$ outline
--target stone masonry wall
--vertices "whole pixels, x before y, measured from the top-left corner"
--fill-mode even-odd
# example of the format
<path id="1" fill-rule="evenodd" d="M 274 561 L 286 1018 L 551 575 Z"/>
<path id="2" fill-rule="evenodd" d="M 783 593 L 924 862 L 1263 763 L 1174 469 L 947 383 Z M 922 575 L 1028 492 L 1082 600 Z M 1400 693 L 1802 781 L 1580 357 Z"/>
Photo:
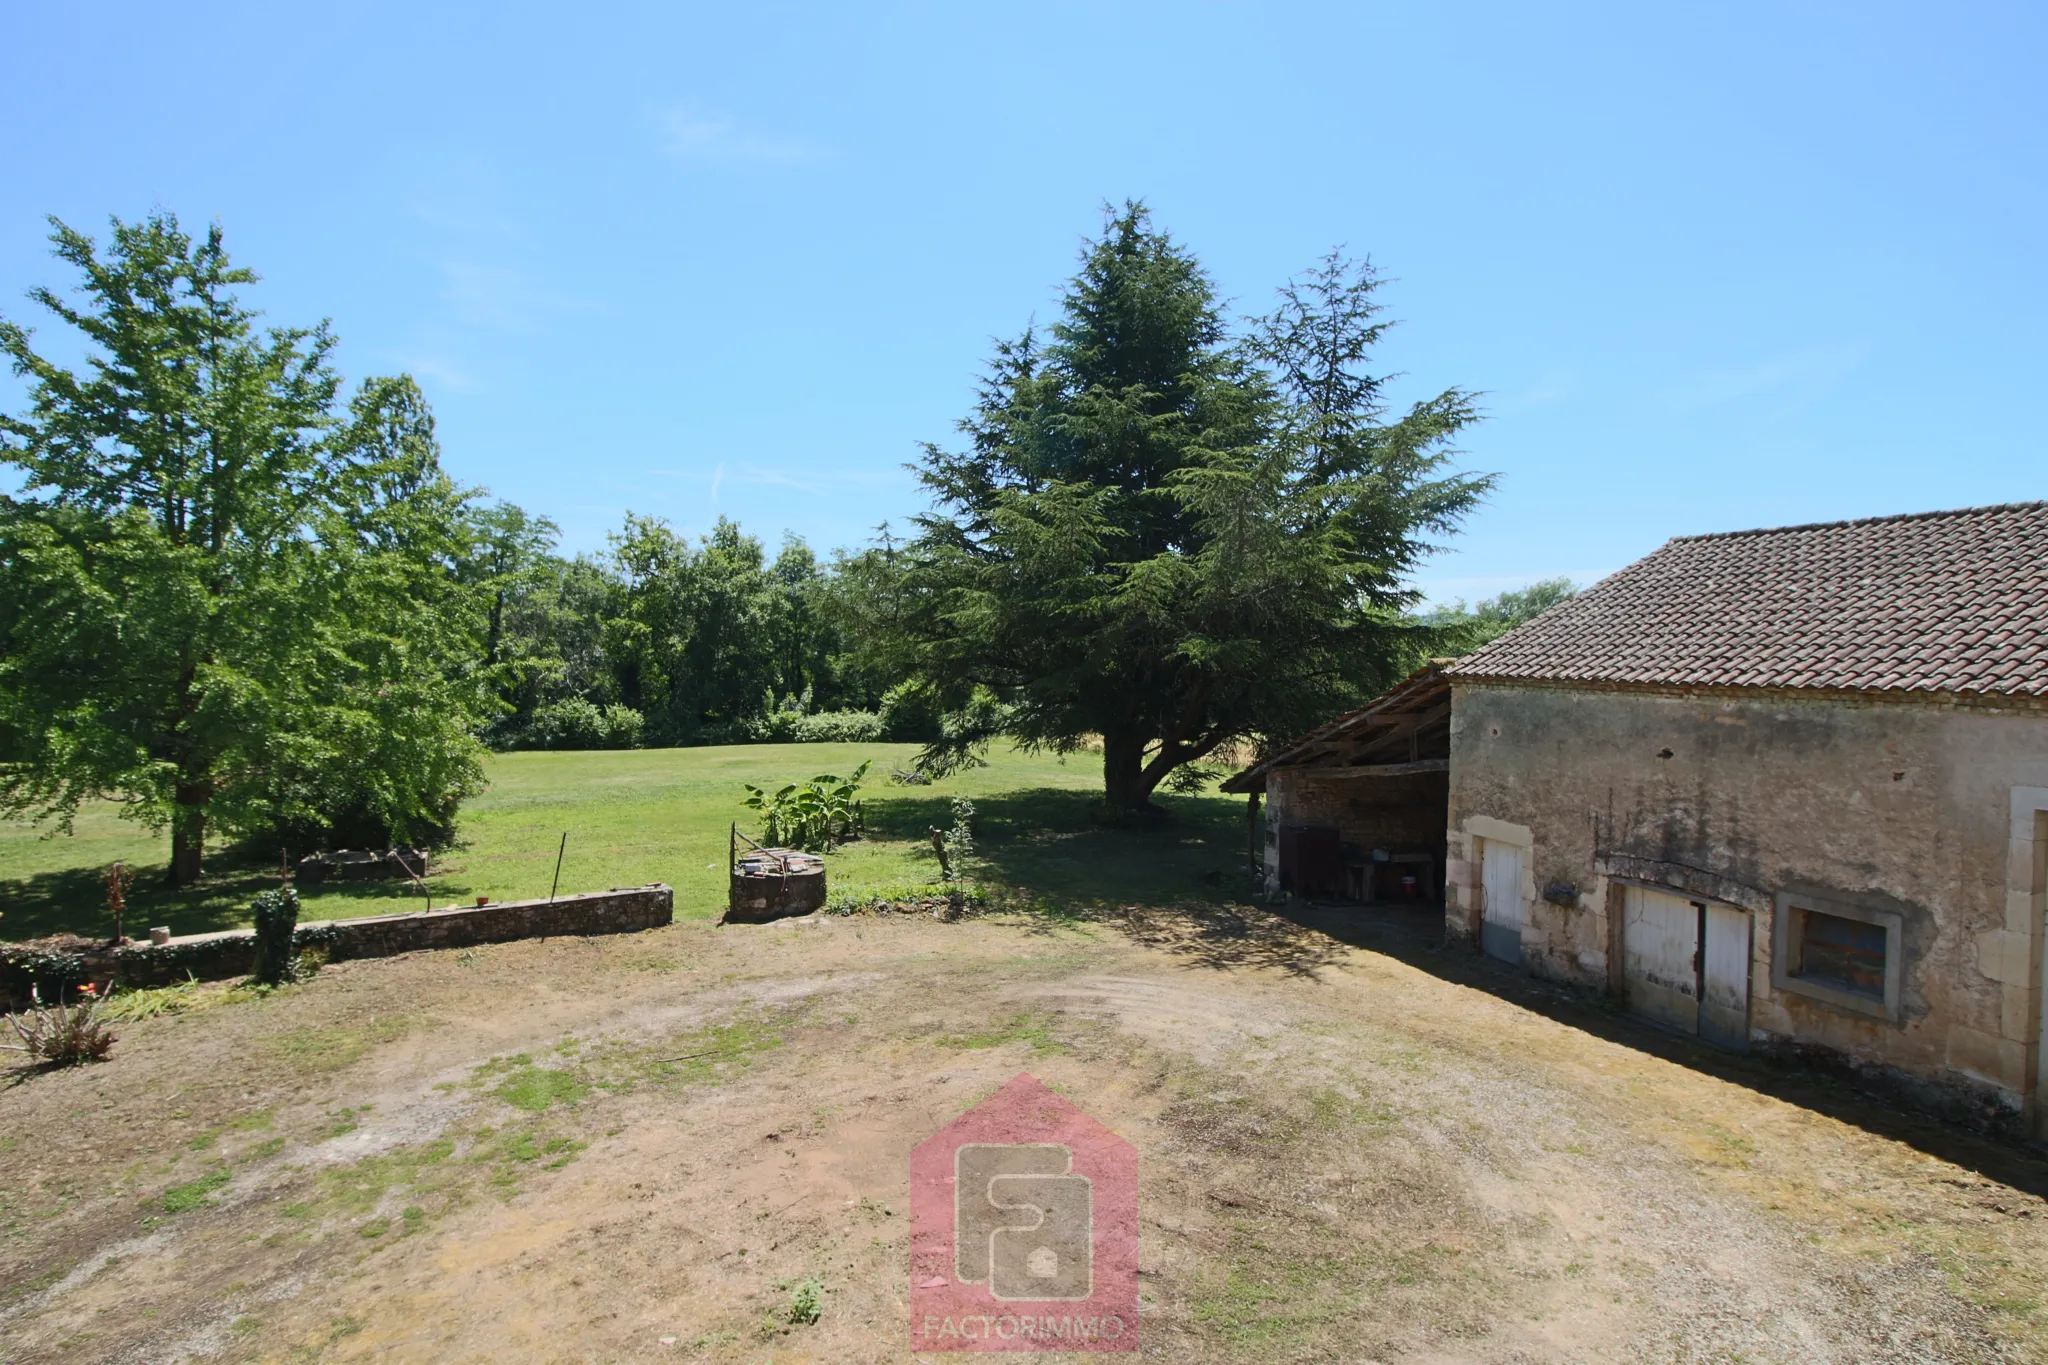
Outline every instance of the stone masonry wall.
<path id="1" fill-rule="evenodd" d="M 2012 1114 L 2033 1109 L 2040 1058 L 2043 916 L 2038 826 L 2048 827 L 2048 714 L 1746 695 L 1672 695 L 1466 684 L 1455 689 L 1449 822 L 1452 937 L 1474 938 L 1479 926 L 1479 840 L 1497 838 L 1528 848 L 1523 964 L 1537 974 L 1602 989 L 1620 986 L 1618 880 L 1645 881 L 1752 911 L 1751 1044 L 1765 1050 L 1812 1049 L 1983 1097 Z M 1903 1005 L 1896 1020 L 1853 1013 L 1772 987 L 1774 896 L 1797 889 L 1887 909 L 1903 921 Z"/>
<path id="2" fill-rule="evenodd" d="M 324 949 L 332 961 L 388 956 L 423 949 L 448 948 L 537 937 L 576 936 L 633 932 L 673 922 L 673 890 L 664 884 L 535 900 L 494 902 L 487 905 L 299 924 L 294 940 L 301 950 Z M 76 955 L 75 965 L 34 974 L 20 967 L 0 965 L 0 1001 L 10 1008 L 27 1002 L 32 980 L 49 996 L 53 987 L 89 980 L 135 988 L 165 985 L 193 976 L 206 981 L 242 975 L 250 971 L 255 943 L 252 929 L 180 937 L 162 945 L 138 945 Z"/>

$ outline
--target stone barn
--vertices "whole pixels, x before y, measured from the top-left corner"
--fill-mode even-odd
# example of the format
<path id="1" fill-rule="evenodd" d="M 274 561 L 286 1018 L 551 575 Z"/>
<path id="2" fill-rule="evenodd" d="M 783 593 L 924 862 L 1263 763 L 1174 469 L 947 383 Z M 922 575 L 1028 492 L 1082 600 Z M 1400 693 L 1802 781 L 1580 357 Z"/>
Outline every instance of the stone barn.
<path id="1" fill-rule="evenodd" d="M 1902 1086 L 1924 1104 L 2048 1136 L 2042 1093 L 2044 885 L 2048 885 L 2048 502 L 1680 538 L 1432 677 L 1449 689 L 1446 924 L 1451 937 L 1549 978 L 1613 992 L 1647 1018 L 1715 1042 L 1836 1059 Z M 1297 778 L 1296 807 L 1329 789 Z"/>

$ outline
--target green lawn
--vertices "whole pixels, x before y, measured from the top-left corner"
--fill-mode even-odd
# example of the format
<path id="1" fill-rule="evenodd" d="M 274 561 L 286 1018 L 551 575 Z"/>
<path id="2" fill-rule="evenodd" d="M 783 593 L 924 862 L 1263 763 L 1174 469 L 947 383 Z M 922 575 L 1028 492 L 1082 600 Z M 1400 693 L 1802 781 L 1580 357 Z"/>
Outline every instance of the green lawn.
<path id="1" fill-rule="evenodd" d="M 916 746 L 819 744 L 499 755 L 488 760 L 489 789 L 465 808 L 456 846 L 436 856 L 428 883 L 435 905 L 547 895 L 562 833 L 569 835 L 560 883 L 563 893 L 663 881 L 677 888 L 679 918 L 714 917 L 722 911 L 728 824 L 759 833 L 740 803 L 743 781 L 770 788 L 825 772 L 847 774 L 864 759 L 875 759 L 865 793 L 870 838 L 828 855 L 833 891 L 862 894 L 937 883 L 937 870 L 924 831 L 949 824 L 948 799 L 959 794 L 977 804 L 980 830 L 972 874 L 982 884 L 1073 908 L 1218 899 L 1234 886 L 1245 837 L 1241 801 L 1215 795 L 1161 798 L 1168 818 L 1140 829 L 1106 827 L 1098 821 L 1099 758 L 1080 754 L 1068 761 L 1001 751 L 989 765 L 922 788 L 888 784 L 888 769 L 906 766 Z M 249 899 L 275 878 L 277 853 L 247 848 L 210 850 L 207 880 L 179 894 L 161 889 L 168 843 L 103 806 L 81 812 L 74 834 L 49 837 L 26 825 L 0 823 L 0 939 L 27 939 L 61 931 L 107 933 L 99 878 L 109 863 L 124 859 L 138 874 L 125 927 L 134 938 L 154 923 L 184 934 L 245 924 Z M 409 883 L 304 888 L 305 919 L 338 918 L 422 908 L 427 902 Z"/>

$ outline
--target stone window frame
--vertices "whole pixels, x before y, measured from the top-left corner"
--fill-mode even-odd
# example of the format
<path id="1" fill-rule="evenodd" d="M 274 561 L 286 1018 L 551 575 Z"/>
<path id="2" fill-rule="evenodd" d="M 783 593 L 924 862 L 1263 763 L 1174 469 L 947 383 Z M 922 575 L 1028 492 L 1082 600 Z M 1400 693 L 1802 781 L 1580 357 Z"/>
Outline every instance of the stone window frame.
<path id="1" fill-rule="evenodd" d="M 1774 990 L 1808 998 L 1850 1013 L 1881 1018 L 1896 1024 L 1902 1018 L 1904 990 L 1904 917 L 1900 912 L 1875 907 L 1829 895 L 1785 890 L 1776 893 L 1772 930 L 1771 983 Z M 1793 974 L 1792 965 L 1800 954 L 1796 923 L 1807 910 L 1884 928 L 1886 937 L 1884 989 L 1882 999 Z"/>

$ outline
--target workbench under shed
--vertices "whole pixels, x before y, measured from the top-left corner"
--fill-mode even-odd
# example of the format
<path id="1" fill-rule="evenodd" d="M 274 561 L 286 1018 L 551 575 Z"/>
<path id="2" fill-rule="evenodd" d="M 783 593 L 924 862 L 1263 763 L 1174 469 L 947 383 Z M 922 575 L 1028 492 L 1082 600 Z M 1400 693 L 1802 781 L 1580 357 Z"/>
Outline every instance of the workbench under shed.
<path id="1" fill-rule="evenodd" d="M 1323 900 L 1440 902 L 1442 898 L 1449 787 L 1450 687 L 1433 662 L 1372 702 L 1280 747 L 1268 758 L 1223 783 L 1223 791 L 1247 793 L 1251 850 L 1269 888 Z"/>

